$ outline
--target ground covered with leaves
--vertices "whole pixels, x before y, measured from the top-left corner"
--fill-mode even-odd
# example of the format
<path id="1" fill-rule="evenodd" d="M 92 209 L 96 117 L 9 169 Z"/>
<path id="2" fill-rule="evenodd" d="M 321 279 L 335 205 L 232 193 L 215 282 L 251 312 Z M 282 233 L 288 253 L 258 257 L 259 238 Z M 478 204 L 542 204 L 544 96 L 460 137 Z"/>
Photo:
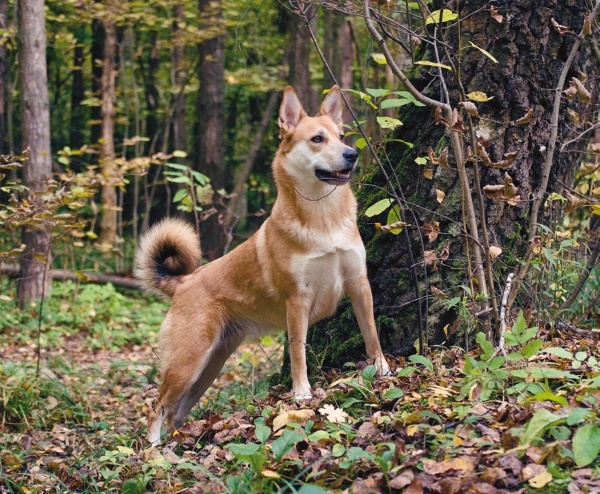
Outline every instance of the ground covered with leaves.
<path id="1" fill-rule="evenodd" d="M 53 296 L 41 310 L 38 304 L 23 312 L 16 310 L 13 285 L 3 285 L 0 300 L 0 492 L 116 492 L 261 493 L 265 492 L 444 493 L 560 492 L 579 493 L 600 492 L 600 420 L 597 413 L 600 396 L 600 356 L 597 333 L 538 328 L 521 313 L 507 335 L 508 354 L 497 353 L 481 334 L 476 348 L 467 354 L 459 348 L 432 350 L 427 357 L 390 358 L 394 375 L 375 379 L 375 368 L 367 362 L 350 363 L 346 369 L 323 371 L 315 384 L 313 400 L 295 404 L 287 388 L 267 385 L 267 378 L 279 370 L 282 351 L 281 338 L 268 338 L 244 345 L 229 361 L 223 373 L 180 430 L 166 435 L 160 448 L 150 447 L 144 440 L 146 412 L 155 396 L 159 358 L 154 351 L 157 331 L 168 305 L 137 294 L 120 295 L 112 286 L 56 284 Z"/>

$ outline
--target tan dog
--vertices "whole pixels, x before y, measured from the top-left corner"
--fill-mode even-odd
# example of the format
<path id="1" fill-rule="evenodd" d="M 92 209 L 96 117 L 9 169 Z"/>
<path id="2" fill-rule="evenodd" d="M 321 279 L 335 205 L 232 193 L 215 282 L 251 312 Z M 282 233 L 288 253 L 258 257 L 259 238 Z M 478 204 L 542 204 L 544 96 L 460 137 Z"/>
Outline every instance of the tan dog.
<path id="1" fill-rule="evenodd" d="M 357 152 L 342 142 L 342 101 L 339 88 L 334 86 L 324 100 L 316 118 L 306 115 L 293 89 L 288 86 L 285 90 L 279 116 L 282 141 L 273 163 L 273 171 L 278 193 L 271 215 L 250 239 L 225 256 L 199 268 L 200 250 L 197 236 L 192 227 L 178 220 L 167 219 L 150 230 L 142 239 L 136 258 L 136 274 L 148 288 L 172 297 L 173 302 L 160 330 L 161 372 L 162 378 L 157 405 L 149 412 L 148 440 L 159 444 L 161 427 L 164 417 L 174 427 L 181 426 L 189 412 L 217 376 L 229 356 L 244 338 L 287 327 L 294 395 L 299 400 L 311 398 L 311 390 L 307 375 L 305 348 L 308 327 L 317 321 L 332 314 L 344 292 L 349 295 L 365 342 L 368 356 L 374 360 L 379 375 L 389 374 L 389 368 L 381 350 L 374 321 L 372 296 L 367 276 L 365 251 L 356 223 L 356 201 L 347 183 L 357 162 Z"/>

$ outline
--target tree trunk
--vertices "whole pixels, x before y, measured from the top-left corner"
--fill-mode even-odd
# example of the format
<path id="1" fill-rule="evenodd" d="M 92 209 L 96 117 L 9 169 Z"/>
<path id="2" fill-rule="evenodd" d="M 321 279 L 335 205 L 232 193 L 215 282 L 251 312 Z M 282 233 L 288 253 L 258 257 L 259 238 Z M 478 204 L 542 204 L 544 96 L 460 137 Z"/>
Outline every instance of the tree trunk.
<path id="1" fill-rule="evenodd" d="M 102 98 L 101 90 L 103 70 L 104 52 L 104 44 L 105 32 L 103 24 L 100 20 L 93 18 L 92 23 L 91 64 L 92 81 L 91 85 L 92 93 L 95 97 Z M 91 116 L 91 135 L 90 140 L 92 144 L 98 143 L 102 134 L 102 129 L 101 120 L 102 122 L 101 106 L 93 105 L 90 110 Z"/>
<path id="2" fill-rule="evenodd" d="M 24 183 L 28 188 L 28 201 L 35 202 L 40 200 L 34 194 L 44 189 L 44 182 L 50 178 L 52 166 L 50 144 L 50 127 L 46 56 L 46 38 L 44 8 L 44 0 L 20 0 L 19 5 L 19 57 L 23 146 L 31 149 L 30 157 L 23 170 Z M 31 225 L 23 228 L 22 240 L 26 247 L 21 262 L 21 272 L 18 293 L 19 302 L 22 308 L 30 301 L 50 295 L 51 279 L 47 274 L 51 261 L 51 232 L 42 225 Z"/>
<path id="3" fill-rule="evenodd" d="M 173 146 L 175 150 L 187 151 L 185 128 L 185 98 L 184 87 L 186 82 L 185 61 L 185 47 L 181 39 L 182 33 L 178 23 L 184 21 L 184 8 L 183 4 L 175 4 L 174 9 L 173 36 L 174 42 L 171 55 L 172 65 L 171 81 L 172 85 L 175 89 L 175 93 L 173 107 L 172 130 L 173 134 Z"/>
<path id="4" fill-rule="evenodd" d="M 311 41 L 306 29 L 304 20 L 298 16 L 292 14 L 289 19 L 288 23 L 289 27 L 288 29 L 290 38 L 288 50 L 289 83 L 296 91 L 303 103 L 304 108 L 308 114 L 314 114 L 318 109 L 317 96 L 312 92 L 310 81 L 310 59 Z M 305 3 L 304 8 L 311 9 L 311 5 Z"/>
<path id="5" fill-rule="evenodd" d="M 101 171 L 105 182 L 101 187 L 101 202 L 102 206 L 100 224 L 99 246 L 103 249 L 110 249 L 115 244 L 117 228 L 117 191 L 111 180 L 115 173 L 114 120 L 115 79 L 116 32 L 113 23 L 105 22 L 104 29 L 103 62 L 101 84 L 101 129 L 100 162 Z"/>
<path id="6" fill-rule="evenodd" d="M 502 256 L 494 263 L 495 283 L 492 290 L 499 299 L 507 273 L 517 268 L 527 246 L 533 193 L 541 186 L 541 172 L 550 135 L 554 91 L 577 34 L 581 31 L 587 11 L 585 2 L 558 3 L 548 0 L 510 0 L 499 6 L 502 22 L 490 15 L 489 9 L 480 10 L 481 3 L 470 0 L 460 3 L 462 51 L 458 44 L 459 34 L 455 28 L 445 30 L 444 37 L 455 53 L 461 53 L 461 80 L 466 93 L 481 91 L 494 99 L 476 103 L 481 119 L 474 118 L 477 134 L 489 138 L 488 154 L 492 162 L 500 162 L 506 153 L 518 151 L 518 159 L 505 170 L 467 162 L 467 170 L 481 236 L 485 219 L 491 245 L 503 248 Z M 430 344 L 461 341 L 467 329 L 475 332 L 480 323 L 469 303 L 459 316 L 456 307 L 449 309 L 448 300 L 432 296 L 432 288 L 439 290 L 449 298 L 465 296 L 462 285 L 480 291 L 473 273 L 473 245 L 463 227 L 463 197 L 457 167 L 451 156 L 449 168 L 416 165 L 415 158 L 427 156 L 430 146 L 437 157 L 450 143 L 448 128 L 435 122 L 433 108 L 407 105 L 400 109 L 399 117 L 404 124 L 393 136 L 413 144 L 412 149 L 399 142 L 389 142 L 383 160 L 393 184 L 387 184 L 378 166 L 371 164 L 358 191 L 360 228 L 367 248 L 368 264 L 377 321 L 384 349 L 395 354 L 414 353 L 421 320 Z M 364 348 L 350 304 L 345 300 L 336 316 L 317 325 L 309 335 L 310 352 L 327 365 L 339 366 L 364 354 Z M 404 221 L 410 224 L 408 237 L 377 231 L 372 224 L 376 221 L 385 224 L 387 212 L 375 218 L 365 218 L 365 209 L 388 195 L 382 189 L 390 186 L 401 191 L 408 202 Z M 512 177 L 520 198 L 515 204 L 483 198 L 484 218 L 480 214 L 473 166 L 478 166 L 481 186 L 503 184 L 506 172 Z M 555 154 L 548 192 L 561 190 L 561 182 L 566 184 L 581 154 L 567 151 Z M 566 80 L 584 73 L 587 88 L 595 93 L 593 85 L 600 74 L 600 69 L 590 54 L 590 44 L 583 43 Z M 439 69 L 416 66 L 410 81 L 430 98 L 439 98 L 443 91 L 439 83 Z M 582 119 L 594 122 L 594 106 L 575 101 L 562 101 L 558 132 L 564 143 L 573 136 L 566 107 L 579 113 Z M 449 71 L 443 70 L 451 106 L 457 108 L 460 97 L 456 81 Z M 416 60 L 437 60 L 431 46 L 422 44 Z M 570 29 L 570 33 L 562 34 L 552 27 L 552 19 Z M 425 266 L 424 251 L 434 251 L 436 262 Z M 440 235 L 430 241 L 426 234 L 438 222 Z M 478 49 L 470 47 L 469 40 L 498 59 L 497 64 Z M 476 146 L 465 131 L 463 151 Z M 531 120 L 520 125 L 515 122 L 533 109 Z M 440 47 L 440 63 L 449 63 Z M 445 192 L 445 198 L 439 203 L 437 190 Z M 418 280 L 418 293 L 413 282 L 413 268 Z M 428 167 L 433 172 L 432 179 L 423 174 Z M 548 217 L 540 216 L 539 222 L 548 223 Z M 578 142 L 578 148 L 585 148 L 584 139 Z"/>
<path id="7" fill-rule="evenodd" d="M 200 83 L 200 91 L 198 99 L 198 140 L 196 162 L 196 169 L 210 178 L 215 194 L 215 200 L 218 196 L 216 192 L 225 187 L 224 144 L 224 110 L 225 106 L 224 81 L 224 37 L 221 33 L 214 37 L 203 41 L 199 46 L 200 61 L 198 71 L 198 75 Z M 222 255 L 226 239 L 223 228 L 219 221 L 220 214 L 214 214 L 201 223 L 201 236 L 202 250 L 205 257 L 212 260 Z M 202 27 L 213 29 L 222 23 L 222 7 L 219 3 L 215 9 L 215 4 L 209 0 L 199 0 L 199 9 L 202 16 L 200 23 Z"/>
<path id="8" fill-rule="evenodd" d="M 84 54 L 84 43 L 86 28 L 77 28 L 74 34 L 77 41 L 73 51 L 73 64 L 71 88 L 71 108 L 69 138 L 69 144 L 71 148 L 76 149 L 80 148 L 84 143 L 84 138 L 86 126 L 86 108 L 81 105 L 85 97 L 85 89 L 83 72 Z"/>
<path id="9" fill-rule="evenodd" d="M 6 77 L 8 68 L 7 59 L 7 53 L 6 46 L 2 43 L 0 43 L 0 154 L 4 154 L 7 148 L 6 145 L 7 141 L 6 130 L 6 104 L 5 99 L 6 89 Z M 0 30 L 7 30 L 7 24 L 8 0 L 0 0 Z"/>

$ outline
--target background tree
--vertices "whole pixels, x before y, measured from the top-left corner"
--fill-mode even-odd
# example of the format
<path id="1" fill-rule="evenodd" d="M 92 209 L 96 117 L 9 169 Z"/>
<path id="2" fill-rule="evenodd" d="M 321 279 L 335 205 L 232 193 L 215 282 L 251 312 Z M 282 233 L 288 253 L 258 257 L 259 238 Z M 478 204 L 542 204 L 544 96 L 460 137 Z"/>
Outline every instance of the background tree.
<path id="1" fill-rule="evenodd" d="M 30 157 L 23 170 L 23 180 L 28 189 L 26 194 L 29 202 L 38 202 L 37 192 L 43 190 L 45 181 L 49 179 L 52 166 L 50 144 L 50 126 L 48 92 L 46 69 L 46 36 L 43 0 L 20 0 L 19 5 L 19 58 L 21 97 L 21 119 L 23 146 L 31 148 Z M 25 249 L 22 256 L 18 296 L 21 307 L 29 301 L 50 295 L 51 279 L 47 274 L 51 261 L 51 234 L 43 225 L 30 225 L 23 228 L 22 239 Z"/>

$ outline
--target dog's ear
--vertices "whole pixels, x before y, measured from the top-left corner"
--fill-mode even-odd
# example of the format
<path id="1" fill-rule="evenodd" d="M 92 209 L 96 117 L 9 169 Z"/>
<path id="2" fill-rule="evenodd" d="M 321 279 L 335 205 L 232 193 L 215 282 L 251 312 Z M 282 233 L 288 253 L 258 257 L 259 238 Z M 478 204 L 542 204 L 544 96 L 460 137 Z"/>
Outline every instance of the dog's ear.
<path id="1" fill-rule="evenodd" d="M 342 116 L 344 104 L 340 90 L 338 86 L 334 85 L 328 93 L 322 103 L 320 110 L 319 115 L 326 115 L 330 117 L 341 131 L 343 127 L 343 120 Z"/>
<path id="2" fill-rule="evenodd" d="M 281 130 L 280 135 L 282 136 L 292 131 L 298 124 L 302 117 L 307 116 L 298 98 L 294 89 L 290 86 L 286 86 L 283 95 L 283 99 L 280 107 L 278 123 Z"/>

